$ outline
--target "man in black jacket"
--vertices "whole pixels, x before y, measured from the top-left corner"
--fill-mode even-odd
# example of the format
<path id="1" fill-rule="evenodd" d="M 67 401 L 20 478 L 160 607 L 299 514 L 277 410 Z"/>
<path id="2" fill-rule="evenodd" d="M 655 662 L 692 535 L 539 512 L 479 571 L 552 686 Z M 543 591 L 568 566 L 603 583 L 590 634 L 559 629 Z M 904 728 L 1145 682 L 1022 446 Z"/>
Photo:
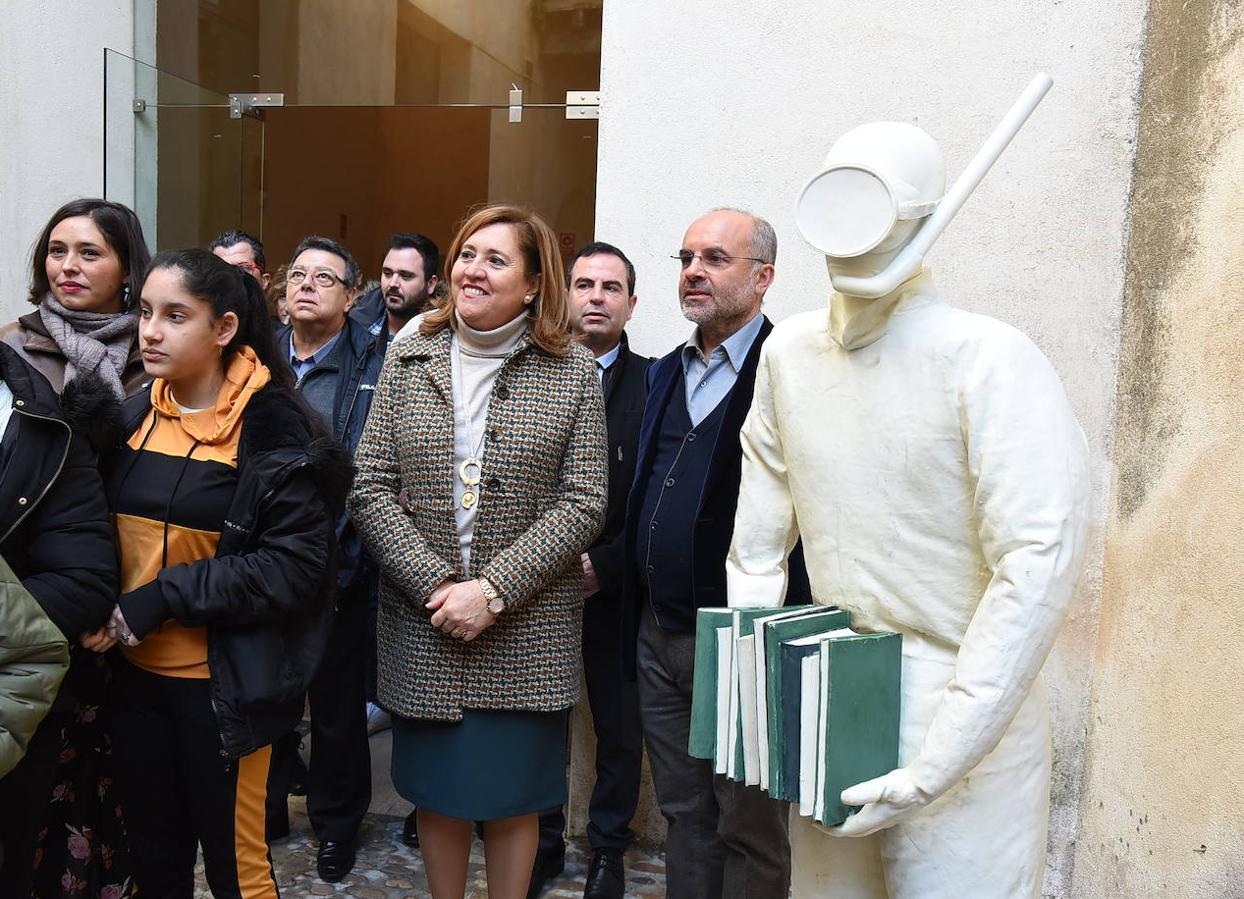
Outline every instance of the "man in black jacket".
<path id="1" fill-rule="evenodd" d="M 688 229 L 676 258 L 681 266 L 679 293 L 683 315 L 697 325 L 691 339 L 652 365 L 648 374 L 649 389 L 626 518 L 623 617 L 624 658 L 632 677 L 637 674 L 643 727 L 658 803 L 669 825 L 666 844 L 667 888 L 670 899 L 770 899 L 788 894 L 790 870 L 786 803 L 774 801 L 759 790 L 714 775 L 711 762 L 688 756 L 696 608 L 727 605 L 725 562 L 732 537 L 742 460 L 739 432 L 750 407 L 761 347 L 773 326 L 761 312 L 762 300 L 774 277 L 777 238 L 769 223 L 745 211 L 721 208 L 698 218 Z M 809 592 L 800 550 L 791 554 L 788 602 L 807 601 Z"/>
<path id="2" fill-rule="evenodd" d="M 309 692 L 311 723 L 311 760 L 307 790 L 308 817 L 321 844 L 317 856 L 317 874 L 328 883 L 343 880 L 355 863 L 355 839 L 371 797 L 370 754 L 366 729 L 365 688 L 367 654 L 367 600 L 375 569 L 344 512 L 338 523 L 337 583 L 339 591 L 326 653 Z M 277 332 L 278 346 L 290 361 L 300 392 L 351 456 L 360 439 L 388 343 L 386 334 L 375 336 L 347 315 L 360 276 L 357 264 L 349 250 L 332 239 L 311 235 L 294 250 L 286 277 L 290 324 Z M 288 746 L 278 747 L 268 798 L 278 806 L 269 808 L 270 831 L 281 832 L 281 772 L 289 769 Z"/>
<path id="3" fill-rule="evenodd" d="M 642 742 L 636 683 L 624 676 L 618 635 L 621 624 L 621 593 L 624 558 L 623 535 L 627 496 L 632 480 L 646 393 L 645 377 L 652 360 L 630 351 L 624 329 L 636 306 L 634 266 L 619 248 L 599 241 L 582 247 L 572 261 L 569 276 L 571 317 L 576 339 L 594 353 L 605 396 L 609 455 L 609 496 L 605 527 L 596 544 L 581 556 L 584 573 L 583 657 L 585 678 L 596 738 L 596 779 L 589 807 L 588 837 L 593 850 L 584 896 L 588 899 L 622 899 L 624 884 L 622 856 L 633 835 L 629 826 L 638 802 L 642 756 Z M 543 884 L 563 870 L 565 813 L 559 808 L 540 816 L 540 842 L 528 895 L 537 895 Z"/>
<path id="4" fill-rule="evenodd" d="M 94 452 L 66 423 L 51 385 L 6 344 L 0 347 L 0 555 L 78 655 L 91 655 L 77 646 L 80 637 L 96 631 L 106 622 L 116 598 L 118 576 L 112 526 Z M 75 679 L 84 678 L 89 682 L 98 674 L 92 663 L 73 667 L 55 703 L 28 745 L 26 757 L 0 781 L 0 837 L 5 861 L 0 862 L 0 896 L 28 894 L 39 814 L 47 808 L 56 781 L 61 729 L 73 718 Z M 0 608 L 0 633 L 5 633 L 4 610 Z"/>

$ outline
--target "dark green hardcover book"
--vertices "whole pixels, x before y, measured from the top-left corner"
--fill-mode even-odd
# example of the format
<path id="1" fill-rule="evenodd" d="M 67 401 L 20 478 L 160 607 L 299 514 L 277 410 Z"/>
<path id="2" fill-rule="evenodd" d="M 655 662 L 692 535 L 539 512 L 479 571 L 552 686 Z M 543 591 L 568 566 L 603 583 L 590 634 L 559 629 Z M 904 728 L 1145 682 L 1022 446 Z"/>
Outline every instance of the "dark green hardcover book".
<path id="1" fill-rule="evenodd" d="M 728 608 L 702 608 L 697 611 L 694 666 L 693 673 L 693 691 L 688 750 L 690 757 L 713 760 L 717 741 L 718 651 L 717 628 L 731 626 L 733 622 L 732 610 Z"/>
<path id="2" fill-rule="evenodd" d="M 818 737 L 818 779 L 815 821 L 827 826 L 840 825 L 855 809 L 842 804 L 839 796 L 844 789 L 890 772 L 898 765 L 901 698 L 901 635 L 893 633 L 828 638 L 820 642 L 820 720 L 823 731 Z"/>
<path id="3" fill-rule="evenodd" d="M 798 802 L 800 762 L 800 730 L 801 712 L 804 701 L 801 686 L 801 663 L 806 656 L 819 653 L 819 640 L 809 638 L 780 643 L 780 661 L 782 692 L 778 709 L 781 713 L 785 738 L 781 745 L 781 750 L 774 757 L 781 765 L 782 773 L 776 789 L 771 779 L 769 793 L 774 798 Z"/>
<path id="4" fill-rule="evenodd" d="M 826 607 L 814 606 L 797 606 L 777 609 L 771 614 L 757 618 L 753 623 L 755 668 L 754 677 L 754 714 L 757 725 L 755 729 L 755 758 L 749 761 L 746 751 L 744 760 L 748 762 L 747 783 L 760 786 L 764 791 L 769 789 L 770 774 L 769 729 L 768 724 L 769 708 L 768 671 L 776 664 L 767 652 L 764 633 L 766 627 L 775 622 L 814 615 Z"/>
<path id="5" fill-rule="evenodd" d="M 731 706 L 728 718 L 733 721 L 734 733 L 730 741 L 730 751 L 729 764 L 723 773 L 719 760 L 718 771 L 739 782 L 746 782 L 746 774 L 744 750 L 743 716 L 741 709 L 737 659 L 731 664 L 731 680 L 730 691 Z M 740 608 L 730 607 L 733 614 L 733 635 L 735 640 L 754 634 L 754 623 L 756 619 L 783 612 L 782 607 Z"/>
<path id="6" fill-rule="evenodd" d="M 758 713 L 764 711 L 760 726 L 766 728 L 766 734 L 760 745 L 761 765 L 766 766 L 762 774 L 760 786 L 775 796 L 782 796 L 784 773 L 783 752 L 787 751 L 783 694 L 784 672 L 782 661 L 781 646 L 786 641 L 850 626 L 849 614 L 834 607 L 809 607 L 800 615 L 775 619 L 766 619 L 761 623 L 757 641 L 757 665 L 764 664 L 764 698 L 758 698 Z"/>

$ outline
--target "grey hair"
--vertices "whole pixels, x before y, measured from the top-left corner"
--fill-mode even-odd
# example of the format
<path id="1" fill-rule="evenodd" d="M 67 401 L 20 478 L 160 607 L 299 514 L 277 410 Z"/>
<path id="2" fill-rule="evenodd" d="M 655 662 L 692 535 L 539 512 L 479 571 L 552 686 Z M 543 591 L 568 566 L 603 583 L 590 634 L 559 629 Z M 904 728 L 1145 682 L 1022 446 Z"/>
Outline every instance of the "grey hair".
<path id="1" fill-rule="evenodd" d="M 765 219 L 756 215 L 748 210 L 735 207 L 716 207 L 709 212 L 731 212 L 743 215 L 751 219 L 753 224 L 753 231 L 750 250 L 753 255 L 769 264 L 775 264 L 777 251 L 777 237 L 774 227 Z"/>

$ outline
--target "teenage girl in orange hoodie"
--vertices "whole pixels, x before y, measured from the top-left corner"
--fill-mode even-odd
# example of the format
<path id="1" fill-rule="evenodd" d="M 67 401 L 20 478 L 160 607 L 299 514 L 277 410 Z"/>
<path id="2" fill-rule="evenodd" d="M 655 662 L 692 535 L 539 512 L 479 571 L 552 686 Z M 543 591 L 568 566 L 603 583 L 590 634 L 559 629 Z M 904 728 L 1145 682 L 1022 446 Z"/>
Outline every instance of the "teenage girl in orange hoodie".
<path id="1" fill-rule="evenodd" d="M 196 851 L 202 846 L 209 887 L 218 897 L 277 897 L 264 831 L 264 804 L 272 741 L 301 718 L 305 690 L 322 650 L 332 590 L 333 523 L 350 476 L 335 442 L 321 432 L 293 388 L 292 374 L 277 355 L 262 295 L 253 279 L 204 250 L 163 252 L 153 260 L 141 292 L 140 347 L 152 385 L 124 406 L 125 439 L 106 473 L 120 556 L 121 592 L 107 634 L 123 644 L 115 743 L 138 888 L 154 896 L 191 895 Z"/>

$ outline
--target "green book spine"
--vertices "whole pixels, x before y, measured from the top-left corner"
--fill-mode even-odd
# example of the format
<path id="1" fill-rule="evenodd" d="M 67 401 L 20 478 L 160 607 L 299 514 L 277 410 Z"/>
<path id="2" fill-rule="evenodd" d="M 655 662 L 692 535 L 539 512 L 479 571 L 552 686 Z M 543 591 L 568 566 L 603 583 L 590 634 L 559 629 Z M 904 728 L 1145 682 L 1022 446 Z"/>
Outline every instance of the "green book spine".
<path id="1" fill-rule="evenodd" d="M 734 637 L 736 641 L 740 637 L 748 636 L 754 634 L 754 623 L 756 619 L 780 611 L 780 607 L 763 607 L 753 608 L 731 608 L 734 615 Z M 735 736 L 733 765 L 728 769 L 727 776 L 741 783 L 745 782 L 744 740 L 741 710 L 737 708 L 734 717 Z M 737 707 L 739 686 L 736 681 L 733 685 Z M 733 664 L 732 670 L 737 677 L 737 664 Z"/>
<path id="2" fill-rule="evenodd" d="M 695 758 L 713 759 L 716 744 L 717 700 L 717 647 L 716 628 L 731 625 L 733 618 L 730 608 L 700 608 L 697 614 L 693 676 L 693 691 L 688 750 L 689 755 Z"/>
<path id="3" fill-rule="evenodd" d="M 781 776 L 776 783 L 771 779 L 769 793 L 773 798 L 799 802 L 800 730 L 801 710 L 804 700 L 801 687 L 801 665 L 803 657 L 820 651 L 816 645 L 797 645 L 782 644 L 780 650 L 782 677 L 782 690 L 779 709 L 783 719 L 784 740 L 779 751 L 770 756 L 782 766 Z"/>
<path id="4" fill-rule="evenodd" d="M 760 724 L 768 728 L 769 791 L 774 797 L 784 798 L 785 765 L 782 755 L 786 750 L 785 716 L 782 710 L 785 669 L 782 663 L 781 645 L 785 641 L 813 635 L 818 632 L 849 627 L 849 613 L 829 606 L 798 617 L 770 622 L 763 626 L 765 666 L 766 721 Z"/>
<path id="5" fill-rule="evenodd" d="M 827 827 L 841 824 L 855 809 L 840 802 L 840 794 L 846 788 L 887 773 L 898 766 L 899 722 L 901 703 L 901 635 L 891 633 L 827 639 L 821 642 L 821 686 L 825 733 L 825 756 L 820 770 L 823 776 L 823 814 L 816 819 Z"/>

